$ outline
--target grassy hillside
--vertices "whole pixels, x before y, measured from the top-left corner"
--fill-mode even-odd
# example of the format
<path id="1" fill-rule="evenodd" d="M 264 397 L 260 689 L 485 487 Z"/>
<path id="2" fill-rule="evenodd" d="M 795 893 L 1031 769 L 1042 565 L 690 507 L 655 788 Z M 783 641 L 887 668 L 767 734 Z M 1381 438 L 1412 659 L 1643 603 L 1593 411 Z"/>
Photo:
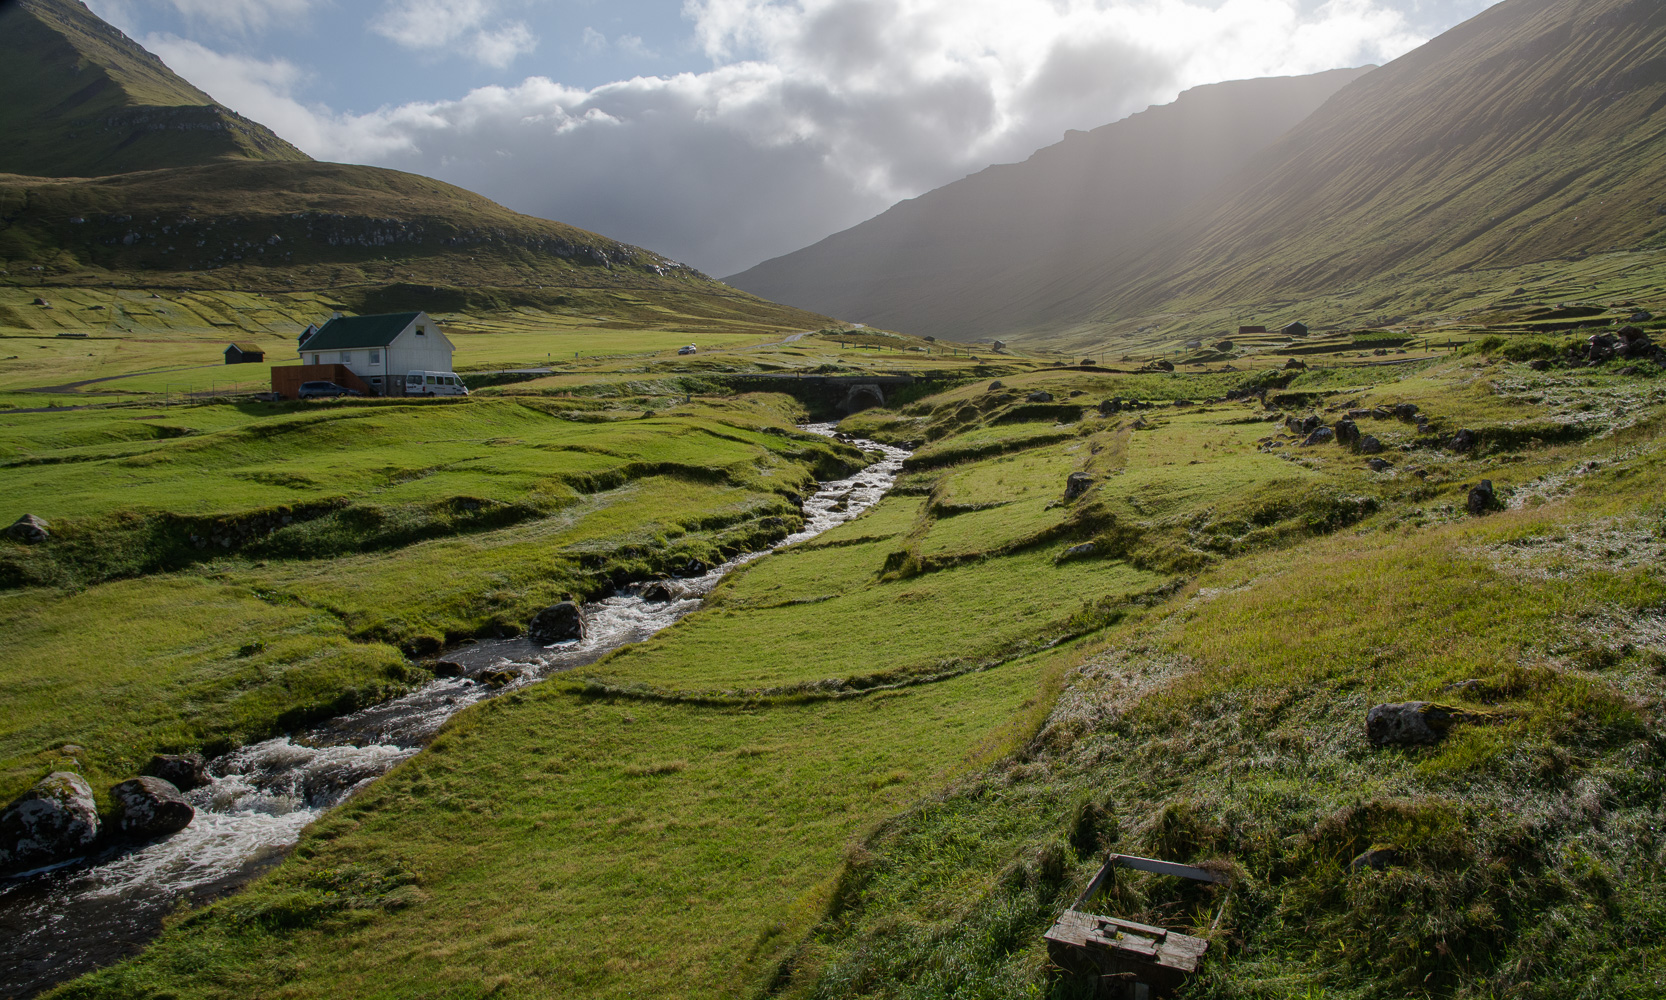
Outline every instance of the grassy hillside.
<path id="1" fill-rule="evenodd" d="M 1465 281 L 1473 271 L 1505 272 L 1541 263 L 1566 263 L 1617 250 L 1658 252 L 1666 223 L 1658 193 L 1666 158 L 1661 138 L 1666 94 L 1666 10 L 1646 0 L 1508 0 L 1342 90 L 1314 115 L 1255 159 L 1252 178 L 1200 203 L 1192 217 L 1138 255 L 1102 262 L 1098 299 L 1055 304 L 1046 322 L 1058 326 L 1236 304 L 1240 307 L 1303 301 L 1367 289 L 1381 306 L 1416 312 L 1430 288 Z"/>
<path id="2" fill-rule="evenodd" d="M 8 97 L 0 112 L 0 131 L 7 139 L 0 151 L 0 172 L 54 176 L 90 176 L 204 163 L 227 159 L 305 161 L 308 157 L 263 126 L 237 115 L 173 73 L 157 58 L 74 0 L 16 0 L 0 6 L 0 88 Z"/>
<path id="3" fill-rule="evenodd" d="M 1127 375 L 1082 371 L 1012 373 L 848 420 L 848 430 L 963 452 L 960 461 L 915 461 L 891 497 L 847 526 L 744 567 L 681 625 L 581 672 L 461 713 L 433 746 L 317 825 L 287 863 L 244 893 L 179 919 L 138 959 L 62 988 L 59 997 L 230 996 L 280 981 L 293 997 L 398 996 L 425 989 L 460 996 L 1070 996 L 1076 987 L 1047 966 L 1039 936 L 1086 881 L 1105 847 L 1222 864 L 1235 874 L 1230 894 L 1133 877 L 1107 901 L 1121 915 L 1208 935 L 1212 950 L 1194 996 L 1561 996 L 1598 981 L 1620 996 L 1658 993 L 1658 825 L 1666 599 L 1660 434 L 1666 403 L 1656 366 L 1542 370 L 1475 351 L 1407 366 Z M 1478 715 L 1432 748 L 1374 749 L 1361 735 L 1370 704 L 1416 698 L 1446 700 Z M 1303 447 L 1285 420 L 1348 415 L 1386 446 L 1381 468 L 1336 443 Z M 1401 860 L 1383 871 L 1348 872 L 1358 852 L 1392 842 Z M 1468 488 L 1485 477 L 1498 488 L 1493 508 L 1467 513 Z M 1095 478 L 1085 496 L 1063 501 L 1064 477 L 1081 470 Z M 1152 406 L 1102 417 L 1094 403 L 1110 396 Z M 1204 403 L 1246 386 L 1267 389 L 1266 399 Z M 1460 427 L 1476 433 L 1474 451 L 1447 446 Z M 228 561 L 220 572 L 289 575 Z M 1415 402 L 1427 429 L 1392 413 Z M 422 413 L 466 415 L 479 401 Z M 990 434 L 1014 444 L 980 453 Z"/>

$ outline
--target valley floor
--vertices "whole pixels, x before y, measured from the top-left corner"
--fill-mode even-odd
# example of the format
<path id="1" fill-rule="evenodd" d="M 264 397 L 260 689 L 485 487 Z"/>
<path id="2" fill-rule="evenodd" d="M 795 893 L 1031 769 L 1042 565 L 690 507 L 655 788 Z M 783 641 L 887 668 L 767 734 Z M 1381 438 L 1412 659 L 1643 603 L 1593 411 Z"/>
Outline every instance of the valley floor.
<path id="1" fill-rule="evenodd" d="M 1158 875 L 1122 878 L 1105 902 L 1121 916 L 1205 934 L 1212 947 L 1187 996 L 1661 996 L 1663 735 L 1659 715 L 1666 688 L 1665 384 L 1656 365 L 1534 369 L 1483 346 L 1408 366 L 1172 375 L 1017 369 L 845 420 L 844 430 L 915 450 L 893 493 L 857 520 L 740 568 L 680 625 L 585 668 L 462 711 L 430 746 L 311 827 L 290 859 L 242 893 L 177 918 L 138 958 L 60 987 L 62 997 L 1073 996 L 1082 987 L 1049 966 L 1040 936 L 1113 850 L 1225 866 L 1232 887 L 1179 886 Z M 854 448 L 793 433 L 794 403 L 780 396 L 693 396 L 626 412 L 622 402 L 553 398 L 535 383 L 456 405 L 197 410 L 139 421 L 89 414 L 7 418 L 9 461 L 27 503 L 63 507 L 63 543 L 6 552 L 4 777 L 12 794 L 60 760 L 64 741 L 88 746 L 95 775 L 115 781 L 148 750 L 244 740 L 279 725 L 286 684 L 324 693 L 413 683 L 424 649 L 519 623 L 540 604 L 736 550 L 789 525 L 805 488 L 864 461 Z M 1373 748 L 1363 734 L 1371 705 L 1416 700 L 1447 702 L 1470 716 L 1433 747 Z M 209 557 L 179 538 L 285 505 L 309 517 Z M 1307 419 L 1380 441 L 1377 456 L 1295 430 Z M 1362 851 L 1393 845 L 1397 865 L 1353 870 Z M 1467 508 L 1483 478 L 1492 498 Z"/>

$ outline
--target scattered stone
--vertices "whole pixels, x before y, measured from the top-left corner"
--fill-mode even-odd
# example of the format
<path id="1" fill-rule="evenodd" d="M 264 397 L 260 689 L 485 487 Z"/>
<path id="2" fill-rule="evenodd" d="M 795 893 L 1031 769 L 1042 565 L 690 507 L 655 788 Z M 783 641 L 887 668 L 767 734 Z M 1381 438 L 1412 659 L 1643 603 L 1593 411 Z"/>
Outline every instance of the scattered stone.
<path id="1" fill-rule="evenodd" d="M 7 528 L 4 534 L 13 539 L 28 544 L 35 544 L 45 541 L 49 536 L 49 523 L 33 514 L 25 514 Z"/>
<path id="2" fill-rule="evenodd" d="M 1177 408 L 1183 408 L 1195 405 L 1190 399 L 1175 399 L 1171 405 Z"/>
<path id="3" fill-rule="evenodd" d="M 582 609 L 573 601 L 564 601 L 544 608 L 529 622 L 528 637 L 536 641 L 550 643 L 585 638 L 585 622 Z"/>
<path id="4" fill-rule="evenodd" d="M 95 841 L 99 832 L 99 816 L 90 786 L 77 774 L 61 771 L 50 774 L 0 813 L 0 873 L 13 873 L 55 864 L 75 857 Z"/>
<path id="5" fill-rule="evenodd" d="M 1283 370 L 1306 370 L 1308 366 L 1303 362 L 1296 358 L 1289 358 L 1283 366 Z"/>
<path id="6" fill-rule="evenodd" d="M 1653 319 L 1653 314 L 1646 310 L 1640 309 L 1631 314 L 1628 320 L 1632 323 L 1638 323 L 1647 322 Z"/>
<path id="7" fill-rule="evenodd" d="M 1457 431 L 1448 442 L 1449 449 L 1460 452 L 1467 452 L 1474 449 L 1478 441 L 1477 437 L 1473 431 L 1466 428 Z"/>
<path id="8" fill-rule="evenodd" d="M 1393 409 L 1394 415 L 1401 420 L 1412 421 L 1416 419 L 1419 409 L 1416 404 L 1404 403 L 1394 405 Z"/>
<path id="9" fill-rule="evenodd" d="M 639 596 L 644 600 L 653 603 L 665 603 L 682 598 L 685 594 L 684 589 L 679 585 L 665 581 L 653 581 L 643 586 L 639 592 Z"/>
<path id="10" fill-rule="evenodd" d="M 672 569 L 673 575 L 683 577 L 697 577 L 705 575 L 709 570 L 708 566 L 700 560 L 690 558 L 687 563 L 680 567 Z M 918 443 L 911 443 L 909 447 L 918 447 Z"/>
<path id="11" fill-rule="evenodd" d="M 1374 416 L 1374 411 L 1369 409 L 1359 408 L 1351 409 L 1346 413 L 1348 418 L 1354 420 L 1364 419 Z"/>
<path id="12" fill-rule="evenodd" d="M 36 297 L 31 304 L 46 308 L 51 308 L 51 303 L 42 297 Z"/>
<path id="13" fill-rule="evenodd" d="M 1336 422 L 1333 428 L 1336 440 L 1341 445 L 1351 447 L 1358 446 L 1362 440 L 1356 424 L 1350 419 L 1343 419 Z"/>
<path id="14" fill-rule="evenodd" d="M 1358 449 L 1362 454 L 1371 455 L 1379 454 L 1385 450 L 1385 447 L 1380 440 L 1373 435 L 1365 434 L 1359 440 L 1358 445 Z"/>
<path id="15" fill-rule="evenodd" d="M 211 780 L 203 756 L 197 752 L 177 755 L 155 755 L 142 771 L 143 775 L 160 779 L 167 782 L 180 791 L 189 791 L 209 784 Z"/>
<path id="16" fill-rule="evenodd" d="M 135 839 L 150 839 L 169 835 L 187 827 L 194 817 L 194 810 L 172 783 L 159 777 L 145 776 L 122 782 L 111 789 L 111 797 L 114 803 L 110 824 L 116 834 Z"/>
<path id="17" fill-rule="evenodd" d="M 1633 359 L 1646 357 L 1654 351 L 1654 343 L 1643 330 L 1635 326 L 1626 326 L 1618 331 L 1619 344 L 1616 351 L 1622 358 Z"/>
<path id="18" fill-rule="evenodd" d="M 459 662 L 448 660 L 437 660 L 429 662 L 428 666 L 437 678 L 453 678 L 463 676 L 466 672 L 466 668 Z"/>
<path id="19" fill-rule="evenodd" d="M 1380 458 L 1374 458 L 1367 461 L 1367 466 L 1375 472 L 1383 472 L 1393 468 L 1393 463 Z"/>
<path id="20" fill-rule="evenodd" d="M 1052 394 L 1043 390 L 1038 390 L 1026 396 L 1027 402 L 1034 403 L 1045 403 L 1052 402 L 1053 398 Z"/>
<path id="21" fill-rule="evenodd" d="M 1466 508 L 1471 515 L 1480 516 L 1493 509 L 1497 506 L 1498 502 L 1491 480 L 1482 480 L 1480 484 L 1470 490 L 1467 497 Z"/>
<path id="22" fill-rule="evenodd" d="M 1330 427 L 1320 427 L 1312 432 L 1302 443 L 1302 447 L 1311 447 L 1331 443 L 1337 438 L 1335 433 Z"/>
<path id="23" fill-rule="evenodd" d="M 1085 358 L 1079 363 L 1083 366 L 1091 366 L 1095 365 L 1095 359 L 1091 358 Z"/>
<path id="24" fill-rule="evenodd" d="M 1147 422 L 1143 417 L 1138 417 L 1131 426 L 1136 430 L 1144 430 L 1149 429 L 1155 425 Z"/>
<path id="25" fill-rule="evenodd" d="M 1074 500 L 1083 494 L 1094 484 L 1095 480 L 1092 476 L 1082 472 L 1076 472 L 1069 475 L 1067 479 L 1065 495 L 1065 500 Z"/>
<path id="26" fill-rule="evenodd" d="M 990 383 L 986 391 L 998 391 L 1004 388 L 1004 382 L 997 380 Z"/>
<path id="27" fill-rule="evenodd" d="M 1100 401 L 1097 408 L 1099 413 L 1103 416 L 1109 416 L 1113 415 L 1121 410 L 1123 406 L 1122 400 L 1119 397 Z"/>
<path id="28" fill-rule="evenodd" d="M 1174 367 L 1173 363 L 1163 360 L 1158 360 L 1151 363 L 1149 367 L 1153 369 L 1168 372 L 1174 372 Z"/>
<path id="29" fill-rule="evenodd" d="M 494 689 L 502 688 L 517 679 L 518 674 L 509 670 L 498 669 L 485 671 L 478 675 L 476 680 Z"/>
<path id="30" fill-rule="evenodd" d="M 1060 555 L 1060 561 L 1091 556 L 1096 552 L 1096 545 L 1092 542 L 1086 542 L 1068 548 Z"/>
<path id="31" fill-rule="evenodd" d="M 1350 865 L 1350 871 L 1357 872 L 1367 868 L 1378 871 L 1399 865 L 1402 859 L 1401 851 L 1394 845 L 1381 845 L 1372 847 L 1355 858 Z"/>
<path id="32" fill-rule="evenodd" d="M 1486 692 L 1486 687 L 1483 681 L 1476 679 L 1468 679 L 1461 681 L 1450 683 L 1443 686 L 1442 691 L 1456 692 L 1476 697 L 1483 697 Z"/>
<path id="33" fill-rule="evenodd" d="M 1592 364 L 1599 364 L 1611 359 L 1616 353 L 1619 343 L 1615 336 L 1608 334 L 1596 334 L 1587 339 L 1586 346 L 1586 360 Z"/>
<path id="34" fill-rule="evenodd" d="M 1070 398 L 1075 398 L 1086 394 L 1084 390 L 1077 389 L 1072 391 L 1068 394 Z"/>
<path id="35" fill-rule="evenodd" d="M 1435 703 L 1418 701 L 1402 703 L 1380 704 L 1369 710 L 1366 722 L 1366 734 L 1369 742 L 1376 746 L 1430 745 L 1439 741 L 1453 724 L 1472 720 L 1472 716 L 1459 709 Z"/>
<path id="36" fill-rule="evenodd" d="M 1545 359 L 1534 359 L 1528 362 L 1528 366 L 1531 370 L 1538 371 L 1543 371 L 1548 370 L 1551 366 L 1549 361 Z"/>

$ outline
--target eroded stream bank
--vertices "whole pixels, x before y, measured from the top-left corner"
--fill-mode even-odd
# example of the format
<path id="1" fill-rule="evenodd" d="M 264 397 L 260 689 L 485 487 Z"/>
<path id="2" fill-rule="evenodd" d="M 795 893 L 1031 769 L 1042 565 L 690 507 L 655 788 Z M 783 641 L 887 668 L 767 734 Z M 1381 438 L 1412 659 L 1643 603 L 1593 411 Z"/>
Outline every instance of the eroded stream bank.
<path id="1" fill-rule="evenodd" d="M 805 526 L 769 549 L 744 554 L 700 576 L 671 581 L 670 600 L 647 600 L 639 584 L 585 605 L 586 638 L 545 647 L 524 639 L 477 642 L 441 654 L 464 668 L 464 676 L 437 680 L 405 695 L 304 731 L 244 747 L 210 762 L 211 784 L 185 794 L 197 811 L 191 826 L 171 837 L 127 852 L 112 850 L 49 870 L 0 882 L 0 996 L 23 998 L 133 954 L 160 932 L 162 919 L 183 902 L 193 906 L 233 891 L 281 861 L 311 821 L 422 748 L 456 712 L 479 701 L 588 664 L 617 649 L 644 640 L 695 610 L 727 573 L 778 548 L 811 538 L 868 510 L 891 488 L 908 452 L 866 440 L 853 442 L 884 457 L 849 478 L 825 483 L 803 504 Z M 810 424 L 802 429 L 831 436 L 833 424 Z"/>

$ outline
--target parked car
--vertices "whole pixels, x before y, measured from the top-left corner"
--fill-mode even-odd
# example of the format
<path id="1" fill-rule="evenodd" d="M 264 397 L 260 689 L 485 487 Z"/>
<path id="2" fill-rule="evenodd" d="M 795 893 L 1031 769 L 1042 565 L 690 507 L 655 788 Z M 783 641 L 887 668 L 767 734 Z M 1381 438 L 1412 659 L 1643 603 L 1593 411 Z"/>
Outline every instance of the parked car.
<path id="1" fill-rule="evenodd" d="M 692 344 L 683 347 L 678 350 L 678 355 L 691 355 L 697 353 L 697 346 Z"/>
<path id="2" fill-rule="evenodd" d="M 302 399 L 325 398 L 333 398 L 347 396 L 361 396 L 361 392 L 327 381 L 307 381 L 300 384 L 298 391 L 298 398 Z"/>
<path id="3" fill-rule="evenodd" d="M 452 372 L 422 371 L 407 372 L 405 383 L 405 396 L 418 395 L 436 396 L 441 395 L 469 395 L 469 390 L 458 375 Z"/>

